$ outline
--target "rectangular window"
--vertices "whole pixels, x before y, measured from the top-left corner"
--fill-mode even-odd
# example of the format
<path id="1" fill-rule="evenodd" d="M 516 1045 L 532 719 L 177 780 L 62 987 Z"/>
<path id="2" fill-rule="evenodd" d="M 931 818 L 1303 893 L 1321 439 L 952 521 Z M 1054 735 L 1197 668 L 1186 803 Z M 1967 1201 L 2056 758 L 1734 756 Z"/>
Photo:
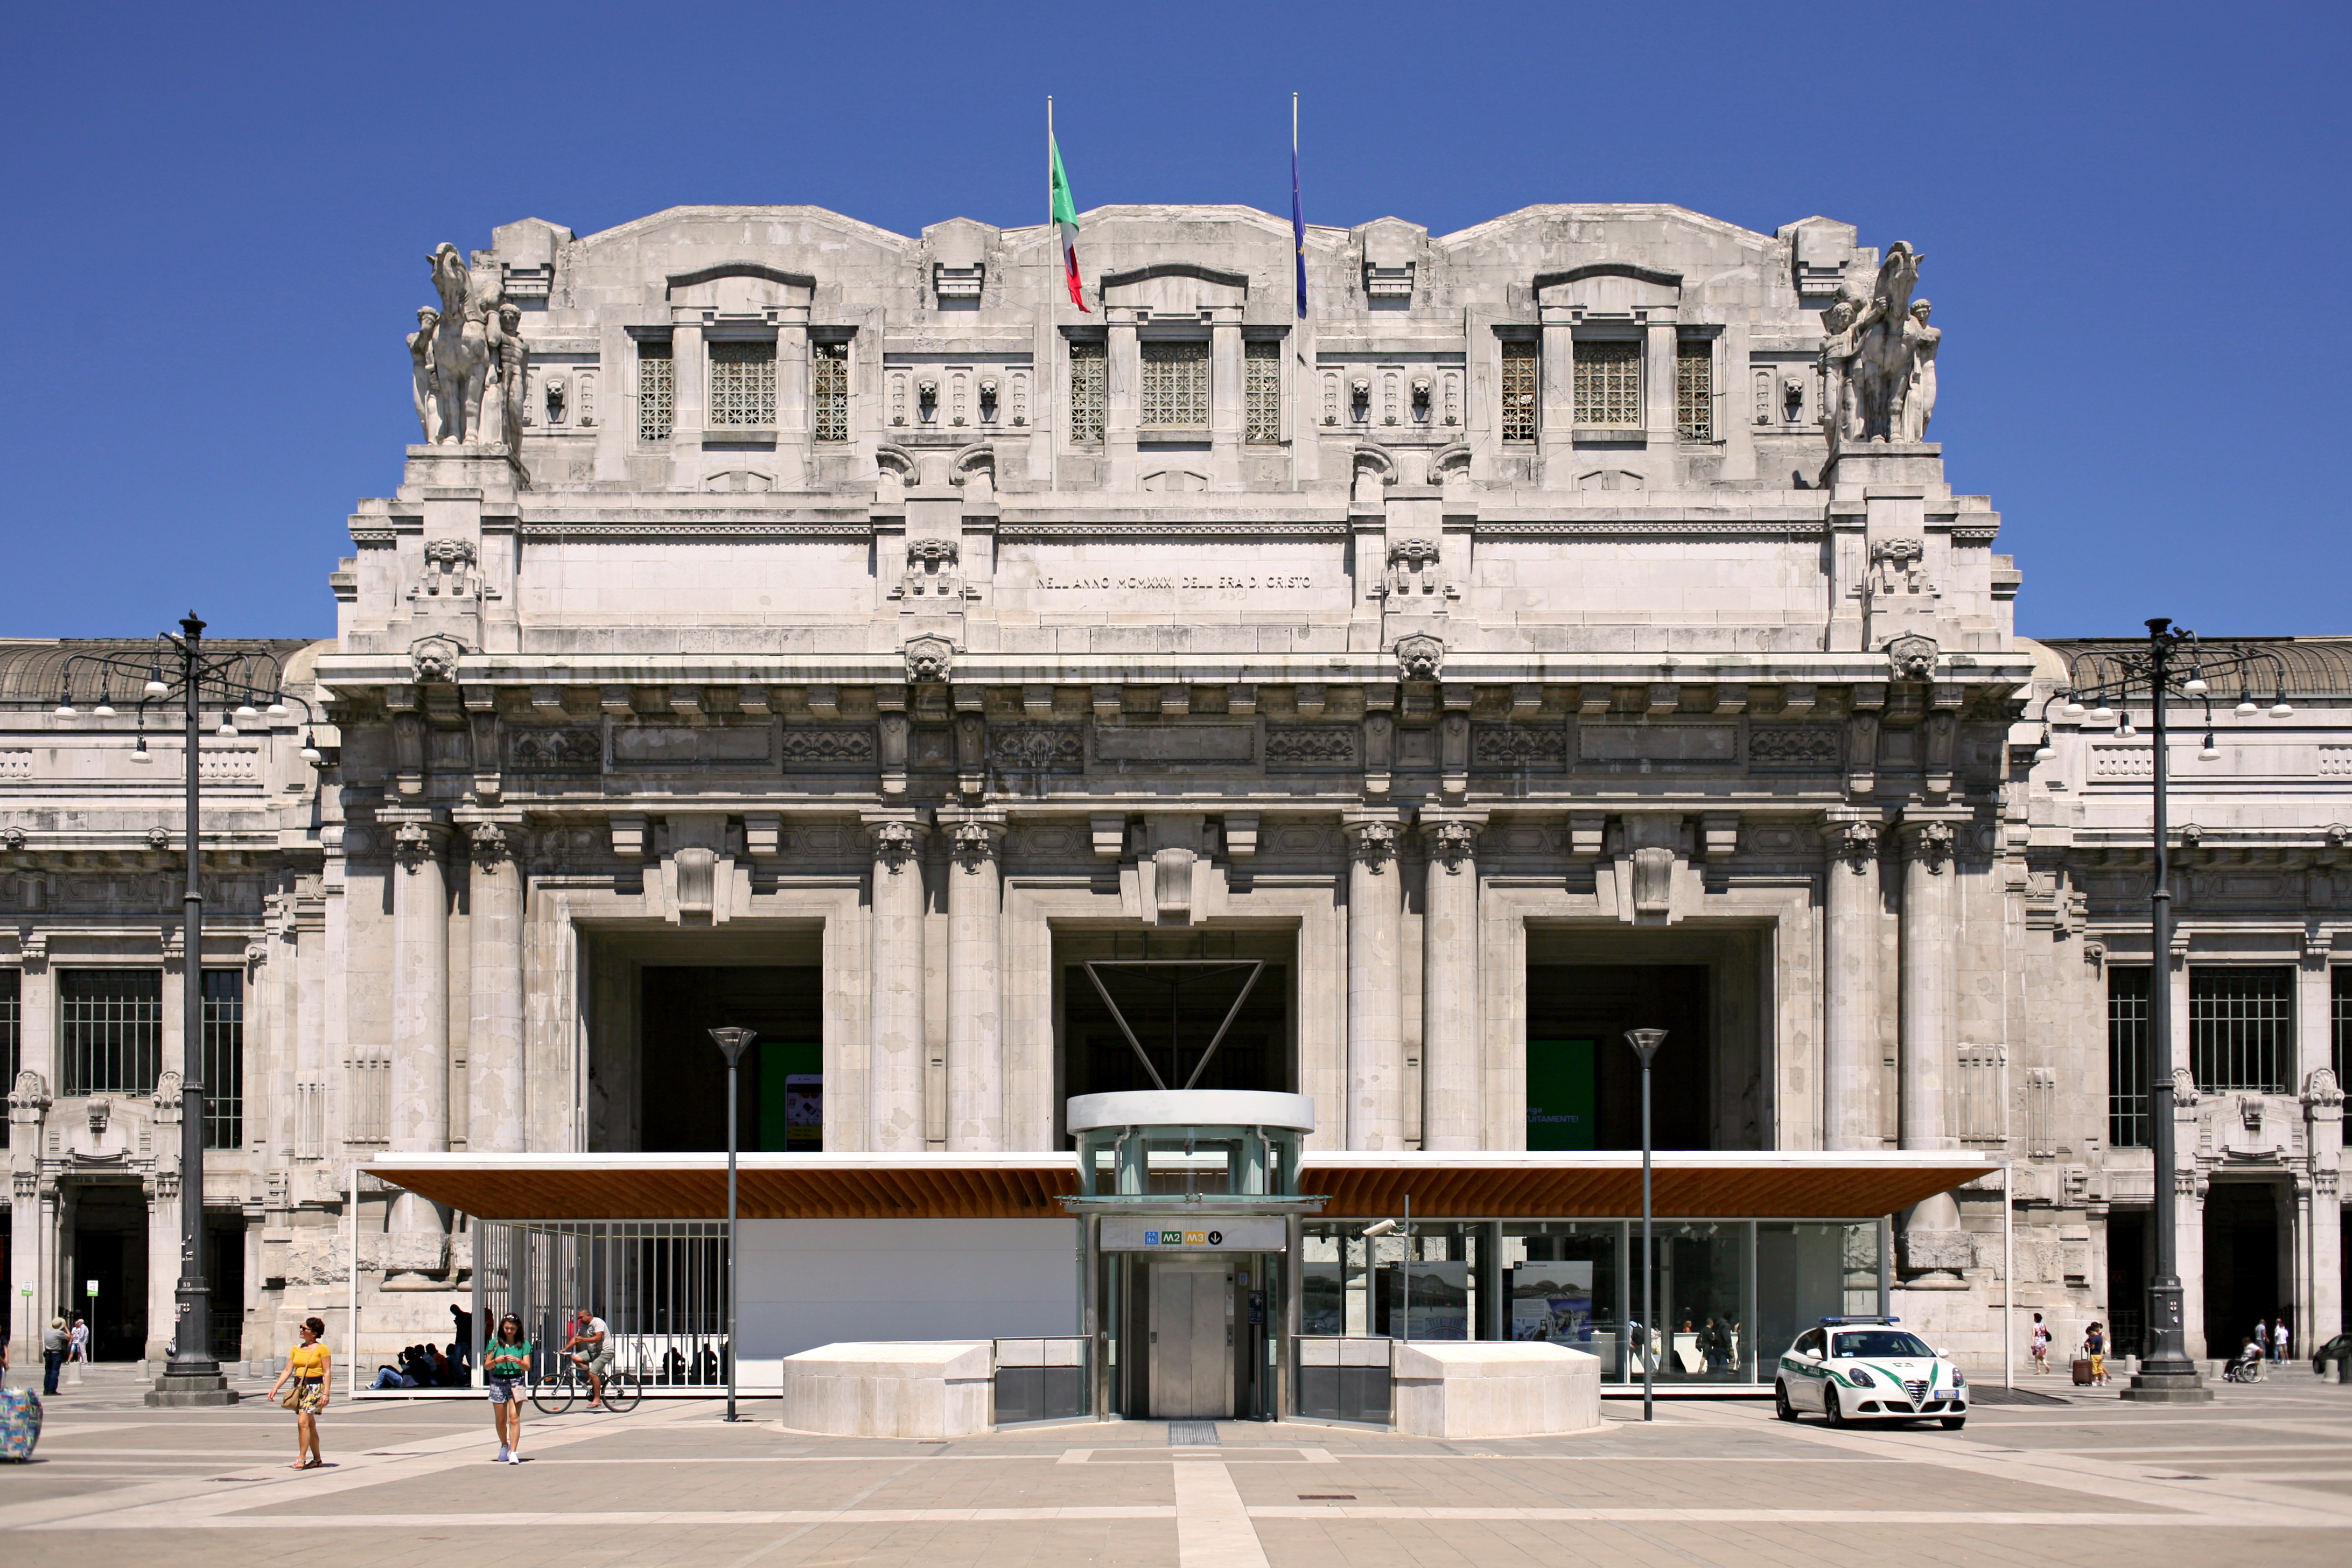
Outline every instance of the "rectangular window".
<path id="1" fill-rule="evenodd" d="M 775 342 L 721 341 L 709 342 L 709 426 L 713 427 L 772 426 L 775 423 Z"/>
<path id="2" fill-rule="evenodd" d="M 1273 444 L 1281 441 L 1282 344 L 1278 340 L 1244 340 L 1245 441 L 1255 444 Z"/>
<path id="3" fill-rule="evenodd" d="M 1501 344 L 1502 438 L 1507 441 L 1534 441 L 1538 434 L 1539 366 L 1539 343 L 1527 340 L 1505 340 Z"/>
<path id="4" fill-rule="evenodd" d="M 1573 424 L 1579 427 L 1641 427 L 1643 423 L 1641 386 L 1642 342 L 1632 340 L 1581 340 L 1573 344 Z"/>
<path id="5" fill-rule="evenodd" d="M 820 342 L 813 344 L 814 438 L 819 441 L 840 442 L 849 440 L 849 381 L 848 343 L 841 342 Z"/>
<path id="6" fill-rule="evenodd" d="M 154 1092 L 161 1065 L 162 974 L 159 970 L 65 970 L 58 974 L 63 1095 L 70 1097 L 100 1094 L 145 1096 Z"/>
<path id="7" fill-rule="evenodd" d="M 203 1086 L 205 1096 L 205 1148 L 236 1149 L 243 1144 L 243 1121 L 244 973 L 237 970 L 206 970 L 203 975 Z"/>
<path id="8" fill-rule="evenodd" d="M 1209 423 L 1209 343 L 1199 341 L 1149 341 L 1141 343 L 1141 425 L 1147 428 L 1206 428 Z"/>
<path id="9" fill-rule="evenodd" d="M 2148 1048 L 2148 1014 L 2150 969 L 2110 966 L 2107 976 L 2108 1140 L 2114 1148 L 2142 1148 L 2150 1146 L 2150 1061 Z"/>
<path id="10" fill-rule="evenodd" d="M 1706 338 L 1686 338 L 1678 340 L 1676 363 L 1676 410 L 1678 439 L 1685 441 L 1713 442 L 1713 342 Z"/>
<path id="11" fill-rule="evenodd" d="M 2200 1090 L 2237 1090 L 2280 1093 L 2286 1091 L 2284 1074 L 2293 1056 L 2293 994 L 2294 970 L 2285 967 L 2191 966 L 2189 987 L 2189 1039 L 2192 1071 Z"/>
<path id="12" fill-rule="evenodd" d="M 670 440 L 674 426 L 675 396 L 673 348 L 669 340 L 646 340 L 637 344 L 638 439 L 648 443 Z"/>
<path id="13" fill-rule="evenodd" d="M 0 1062 L 5 1062 L 7 1086 L 13 1089 L 16 1075 L 21 1069 L 21 971 L 0 969 Z M 5 1147 L 8 1134 L 5 1113 L 0 1113 L 0 1147 Z"/>
<path id="14" fill-rule="evenodd" d="M 2331 970 L 2332 1066 L 2339 1086 L 2347 1080 L 2347 1066 L 2352 1066 L 2352 965 L 2336 965 Z"/>
<path id="15" fill-rule="evenodd" d="M 1106 398 L 1106 344 L 1099 341 L 1071 340 L 1069 347 L 1070 441 L 1077 445 L 1099 445 L 1104 439 Z"/>

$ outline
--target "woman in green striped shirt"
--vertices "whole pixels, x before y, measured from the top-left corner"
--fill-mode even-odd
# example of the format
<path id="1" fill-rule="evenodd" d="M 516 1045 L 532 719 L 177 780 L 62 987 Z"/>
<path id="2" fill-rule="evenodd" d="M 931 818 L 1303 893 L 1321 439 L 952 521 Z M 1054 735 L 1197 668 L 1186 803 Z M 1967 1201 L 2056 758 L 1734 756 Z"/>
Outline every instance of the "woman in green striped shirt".
<path id="1" fill-rule="evenodd" d="M 501 1318 L 485 1347 L 484 1366 L 486 1385 L 500 1445 L 497 1461 L 520 1464 L 520 1407 L 529 1382 L 533 1347 L 518 1315 L 509 1312 Z"/>

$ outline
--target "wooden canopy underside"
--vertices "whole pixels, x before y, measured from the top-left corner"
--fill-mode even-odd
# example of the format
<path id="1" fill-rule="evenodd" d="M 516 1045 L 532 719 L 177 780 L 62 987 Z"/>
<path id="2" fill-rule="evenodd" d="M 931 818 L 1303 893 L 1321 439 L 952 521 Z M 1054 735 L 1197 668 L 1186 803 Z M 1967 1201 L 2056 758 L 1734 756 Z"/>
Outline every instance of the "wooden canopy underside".
<path id="1" fill-rule="evenodd" d="M 750 1219 L 1057 1217 L 1068 1213 L 1057 1200 L 1077 1190 L 1076 1169 L 1066 1155 L 964 1160 L 930 1156 L 887 1163 L 847 1157 L 765 1155 L 748 1160 L 739 1173 L 740 1213 Z M 405 1158 L 393 1154 L 365 1168 L 379 1179 L 477 1216 L 499 1220 L 676 1220 L 725 1217 L 725 1163 L 697 1156 Z M 1400 1215 L 1409 1193 L 1415 1218 L 1636 1218 L 1640 1213 L 1640 1159 L 1633 1155 L 1354 1161 L 1337 1153 L 1307 1157 L 1301 1190 L 1328 1195 L 1322 1217 L 1370 1218 Z M 1654 1213 L 1664 1218 L 1864 1218 L 1891 1213 L 1993 1172 L 1988 1162 L 1955 1152 L 1901 1163 L 1820 1156 L 1660 1156 L 1654 1173 Z"/>

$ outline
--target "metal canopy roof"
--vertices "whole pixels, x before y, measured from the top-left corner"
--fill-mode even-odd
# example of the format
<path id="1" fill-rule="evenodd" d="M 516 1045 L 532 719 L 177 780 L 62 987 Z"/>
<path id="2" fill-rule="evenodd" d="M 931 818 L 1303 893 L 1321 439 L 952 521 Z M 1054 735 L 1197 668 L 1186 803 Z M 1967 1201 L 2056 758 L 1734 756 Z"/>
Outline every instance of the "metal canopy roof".
<path id="1" fill-rule="evenodd" d="M 1063 1217 L 1060 1197 L 1078 1191 L 1074 1155 L 1043 1153 L 752 1154 L 740 1160 L 740 1213 L 756 1219 Z M 1641 1212 L 1638 1152 L 1324 1152 L 1304 1156 L 1301 1190 L 1328 1195 L 1325 1217 L 1379 1218 L 1398 1213 L 1410 1192 L 1416 1219 L 1633 1217 Z M 377 1178 L 477 1216 L 498 1220 L 673 1220 L 724 1217 L 726 1162 L 723 1154 L 387 1154 L 360 1168 Z M 1859 1218 L 1888 1214 L 1995 1172 L 1992 1161 L 1961 1151 L 1664 1152 L 1654 1156 L 1654 1212 L 1663 1218 Z"/>

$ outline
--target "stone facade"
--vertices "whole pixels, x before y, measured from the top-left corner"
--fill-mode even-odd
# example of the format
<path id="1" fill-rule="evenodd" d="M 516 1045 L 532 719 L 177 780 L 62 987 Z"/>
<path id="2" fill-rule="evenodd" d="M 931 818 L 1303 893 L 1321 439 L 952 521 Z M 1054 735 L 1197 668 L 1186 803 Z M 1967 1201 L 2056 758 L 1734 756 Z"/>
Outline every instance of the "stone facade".
<path id="1" fill-rule="evenodd" d="M 763 963 L 814 972 L 825 1149 L 983 1151 L 1059 1146 L 1066 953 L 1138 933 L 1229 932 L 1284 943 L 1292 991 L 1278 1082 L 1316 1099 L 1322 1147 L 1513 1150 L 1527 1144 L 1531 963 L 1704 970 L 1709 1062 L 1691 1137 L 1721 1149 L 1977 1148 L 2018 1159 L 2019 1299 L 2073 1326 L 2109 1312 L 2102 1249 L 2111 1213 L 2147 1200 L 2146 1154 L 2109 1147 L 2106 966 L 2130 955 L 2146 793 L 2097 727 L 2038 720 L 2084 651 L 2020 640 L 1991 506 L 1945 485 L 1918 258 L 1817 217 L 1764 235 L 1669 206 L 1535 206 L 1444 237 L 1395 219 L 1308 233 L 1307 310 L 1296 309 L 1288 226 L 1240 207 L 1108 207 L 1086 216 L 1088 310 L 1067 301 L 1051 231 L 948 221 L 908 238 L 810 207 L 679 207 L 588 237 L 532 219 L 432 262 L 440 305 L 410 342 L 420 432 L 397 491 L 354 512 L 331 643 L 277 649 L 288 684 L 326 709 L 318 768 L 296 761 L 297 724 L 210 742 L 207 962 L 246 972 L 246 1121 L 207 1192 L 244 1246 L 247 1354 L 278 1354 L 291 1319 L 342 1305 L 349 1167 L 382 1151 L 632 1150 L 657 1146 L 666 1085 L 643 990 L 653 967 Z M 47 1314 L 68 1277 L 69 1204 L 98 1177 L 150 1187 L 152 1245 L 170 1252 L 168 1100 L 66 1095 L 54 971 L 173 963 L 172 750 L 152 781 L 130 763 L 127 721 L 53 715 L 46 643 L 11 651 L 0 747 L 0 963 L 20 974 L 21 1064 L 10 1101 L 14 1274 Z M 2327 1067 L 2331 975 L 2352 916 L 2347 668 L 2331 643 L 2281 719 L 2225 720 L 2243 778 L 2175 811 L 2202 832 L 2183 867 L 2188 955 L 2297 965 L 2294 1079 L 2252 1110 L 2223 1096 L 2184 1106 L 2200 1171 L 2287 1182 L 2297 1324 L 2337 1320 L 2339 1104 Z M 1970 1189 L 1905 1217 L 1901 1308 L 1975 1356 L 1997 1352 L 2000 1195 Z M 389 1343 L 435 1324 L 468 1277 L 467 1234 L 422 1201 L 362 1191 L 358 1261 Z M 169 1268 L 150 1270 L 156 1324 L 169 1322 Z"/>

